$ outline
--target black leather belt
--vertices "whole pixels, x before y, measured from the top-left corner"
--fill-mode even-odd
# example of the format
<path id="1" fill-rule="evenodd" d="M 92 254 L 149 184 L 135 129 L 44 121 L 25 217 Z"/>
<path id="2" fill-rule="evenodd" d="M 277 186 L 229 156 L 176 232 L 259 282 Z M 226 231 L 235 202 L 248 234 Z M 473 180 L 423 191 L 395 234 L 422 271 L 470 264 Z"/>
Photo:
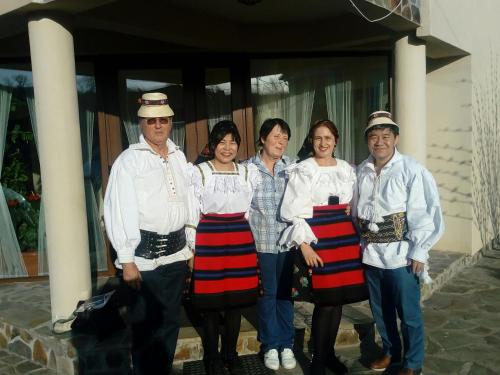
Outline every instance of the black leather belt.
<path id="1" fill-rule="evenodd" d="M 161 235 L 155 232 L 140 230 L 141 237 L 141 241 L 135 251 L 135 256 L 141 257 L 147 259 L 155 259 L 163 256 L 167 256 L 175 253 L 183 249 L 186 245 L 185 229 L 183 228 L 165 235 Z"/>

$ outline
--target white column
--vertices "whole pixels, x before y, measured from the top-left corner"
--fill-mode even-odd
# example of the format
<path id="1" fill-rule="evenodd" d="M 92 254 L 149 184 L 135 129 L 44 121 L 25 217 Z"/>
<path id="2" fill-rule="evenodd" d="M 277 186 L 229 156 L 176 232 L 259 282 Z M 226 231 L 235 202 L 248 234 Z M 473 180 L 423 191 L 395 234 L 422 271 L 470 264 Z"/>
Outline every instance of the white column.
<path id="1" fill-rule="evenodd" d="M 43 16 L 31 18 L 28 23 L 39 145 L 39 155 L 45 207 L 52 320 L 68 317 L 75 308 L 78 300 L 85 299 L 91 295 L 91 283 L 86 211 L 78 108 L 73 38 L 71 32 L 57 20 Z"/>
<path id="2" fill-rule="evenodd" d="M 425 165 L 427 153 L 426 146 L 426 130 L 427 126 L 426 121 L 426 51 L 425 44 L 414 41 L 406 36 L 395 42 L 394 61 L 394 78 L 395 82 L 394 105 L 395 118 L 400 128 L 400 137 L 398 149 L 403 153 L 410 155 Z"/>

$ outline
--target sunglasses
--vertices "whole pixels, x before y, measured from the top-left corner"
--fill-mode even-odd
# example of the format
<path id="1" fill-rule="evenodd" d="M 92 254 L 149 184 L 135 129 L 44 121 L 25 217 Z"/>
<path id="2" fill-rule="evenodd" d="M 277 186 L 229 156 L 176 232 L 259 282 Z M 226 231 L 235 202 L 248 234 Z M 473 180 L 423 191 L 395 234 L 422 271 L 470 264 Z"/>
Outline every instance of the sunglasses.
<path id="1" fill-rule="evenodd" d="M 159 118 L 146 118 L 146 123 L 149 125 L 155 125 L 157 121 L 158 119 L 161 125 L 166 125 L 170 123 L 170 119 L 167 117 L 163 117 Z"/>

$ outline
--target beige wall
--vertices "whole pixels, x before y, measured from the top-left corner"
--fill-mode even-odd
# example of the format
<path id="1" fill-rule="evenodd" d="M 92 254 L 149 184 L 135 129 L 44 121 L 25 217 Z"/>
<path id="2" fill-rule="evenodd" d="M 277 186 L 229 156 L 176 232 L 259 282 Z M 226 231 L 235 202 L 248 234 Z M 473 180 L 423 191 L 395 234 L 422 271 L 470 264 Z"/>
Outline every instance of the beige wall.
<path id="1" fill-rule="evenodd" d="M 471 1 L 467 0 L 426 0 L 423 26 L 417 30 L 417 35 L 428 42 L 428 49 L 434 55 L 457 54 L 450 51 L 450 45 L 471 55 L 462 58 L 446 59 L 429 59 L 427 76 L 428 166 L 435 174 L 443 201 L 446 224 L 446 234 L 437 247 L 441 249 L 455 250 L 473 254 L 482 247 L 476 226 L 473 219 L 474 215 L 472 201 L 474 194 L 472 183 L 472 155 L 474 144 L 475 125 L 473 115 L 475 102 L 473 96 L 474 88 L 488 83 L 491 78 L 488 73 L 492 62 L 492 56 L 500 52 L 500 24 L 497 19 L 500 12 L 500 1 L 496 0 Z"/>
<path id="2" fill-rule="evenodd" d="M 472 115 L 470 108 L 472 89 L 470 76 L 471 72 L 471 57 L 467 56 L 453 62 L 428 60 L 427 89 L 427 167 L 432 171 L 438 185 L 444 214 L 446 229 L 444 236 L 435 248 L 446 250 L 450 250 L 468 253 L 472 247 L 472 208 L 471 201 L 472 187 L 471 183 L 472 175 L 471 165 L 472 153 L 471 129 Z"/>

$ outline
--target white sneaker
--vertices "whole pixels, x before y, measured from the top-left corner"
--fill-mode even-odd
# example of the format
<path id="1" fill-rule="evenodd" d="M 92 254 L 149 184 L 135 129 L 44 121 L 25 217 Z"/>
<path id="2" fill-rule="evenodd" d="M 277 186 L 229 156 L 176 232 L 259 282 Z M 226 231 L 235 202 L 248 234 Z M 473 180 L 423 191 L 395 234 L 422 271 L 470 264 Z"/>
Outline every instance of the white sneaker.
<path id="1" fill-rule="evenodd" d="M 278 370 L 280 365 L 278 354 L 278 351 L 275 349 L 271 349 L 264 354 L 264 363 L 266 367 L 272 370 Z"/>
<path id="2" fill-rule="evenodd" d="M 281 363 L 283 367 L 284 368 L 288 370 L 293 369 L 296 367 L 296 360 L 294 356 L 294 354 L 292 350 L 288 348 L 285 348 L 281 353 Z"/>

